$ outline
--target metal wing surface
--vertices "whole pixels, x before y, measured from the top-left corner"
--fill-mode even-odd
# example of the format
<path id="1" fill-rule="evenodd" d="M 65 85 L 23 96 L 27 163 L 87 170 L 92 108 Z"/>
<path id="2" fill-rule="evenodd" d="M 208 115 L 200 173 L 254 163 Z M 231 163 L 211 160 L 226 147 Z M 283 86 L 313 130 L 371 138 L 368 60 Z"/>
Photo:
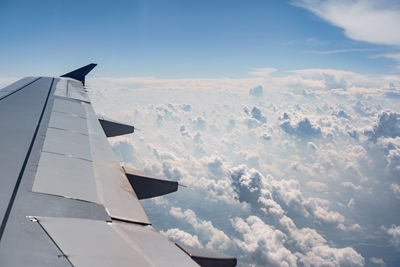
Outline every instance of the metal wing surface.
<path id="1" fill-rule="evenodd" d="M 178 183 L 135 174 L 129 174 L 118 162 L 106 137 L 133 132 L 134 127 L 98 118 L 93 109 L 84 86 L 85 77 L 96 64 L 91 64 L 59 77 L 26 77 L 0 90 L 0 238 L 0 266 L 198 266 L 191 254 L 169 241 L 151 226 L 151 222 L 144 211 L 133 186 L 136 182 L 141 191 L 137 195 L 148 197 L 176 191 Z M 168 185 L 167 189 L 159 188 Z"/>

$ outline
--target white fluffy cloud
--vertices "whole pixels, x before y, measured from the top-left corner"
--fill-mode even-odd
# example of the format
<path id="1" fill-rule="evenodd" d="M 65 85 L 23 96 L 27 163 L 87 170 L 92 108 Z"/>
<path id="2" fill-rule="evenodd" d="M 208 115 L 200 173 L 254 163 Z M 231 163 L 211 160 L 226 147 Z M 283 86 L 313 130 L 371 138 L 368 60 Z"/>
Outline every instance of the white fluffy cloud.
<path id="1" fill-rule="evenodd" d="M 393 245 L 398 248 L 400 248 L 400 226 L 392 225 L 391 227 L 387 229 L 385 227 L 384 229 L 390 237 L 391 238 L 390 240 Z"/>
<path id="2" fill-rule="evenodd" d="M 323 265 L 361 265 L 364 259 L 379 258 L 389 265 L 396 265 L 394 259 L 386 256 L 395 254 L 394 247 L 384 255 L 370 252 L 381 246 L 381 225 L 400 225 L 396 212 L 398 176 L 400 137 L 396 135 L 397 116 L 393 121 L 390 114 L 399 114 L 398 99 L 386 95 L 400 93 L 399 77 L 376 76 L 372 77 L 345 71 L 314 69 L 295 71 L 275 77 L 269 75 L 273 70 L 255 70 L 257 76 L 243 79 L 178 79 L 132 78 L 87 80 L 97 90 L 91 90 L 92 98 L 96 110 L 115 119 L 133 123 L 139 130 L 133 135 L 115 138 L 111 140 L 118 156 L 124 163 L 158 176 L 176 180 L 187 187 L 180 187 L 178 192 L 155 200 L 143 200 L 143 205 L 155 227 L 163 231 L 171 240 L 218 250 L 238 257 L 240 265 L 261 265 L 267 262 L 272 264 L 280 259 L 290 265 L 307 265 L 313 262 Z M 249 95 L 249 89 L 262 86 L 262 96 Z M 260 232 L 260 236 L 252 236 L 252 228 Z M 287 132 L 280 126 L 287 121 Z M 388 244 L 392 236 L 384 235 Z M 263 236 L 261 232 L 263 227 L 267 230 Z"/>
<path id="3" fill-rule="evenodd" d="M 353 249 L 351 248 L 345 248 L 339 249 L 331 248 L 326 245 L 322 245 L 314 247 L 311 251 L 307 252 L 305 256 L 300 255 L 300 262 L 306 266 L 364 266 L 364 258 Z"/>
<path id="4" fill-rule="evenodd" d="M 176 218 L 183 219 L 189 223 L 194 229 L 194 230 L 200 234 L 200 237 L 207 241 L 206 248 L 220 250 L 225 250 L 231 245 L 231 241 L 229 237 L 222 231 L 218 229 L 213 226 L 212 222 L 203 220 L 199 220 L 194 212 L 190 209 L 183 211 L 179 208 L 171 207 L 170 214 Z"/>
<path id="5" fill-rule="evenodd" d="M 328 246 L 325 239 L 314 230 L 309 228 L 298 229 L 295 227 L 289 230 L 287 234 L 277 229 L 270 225 L 265 224 L 261 219 L 255 216 L 250 216 L 245 220 L 238 218 L 232 219 L 232 224 L 236 230 L 243 235 L 243 239 L 235 239 L 235 243 L 247 253 L 248 253 L 255 262 L 260 265 L 271 266 L 305 266 L 364 266 L 364 258 L 352 248 L 348 247 L 339 249 Z M 295 240 L 295 245 L 299 251 L 293 252 L 286 247 L 290 243 L 289 240 Z"/>
<path id="6" fill-rule="evenodd" d="M 270 266 L 297 266 L 297 257 L 290 252 L 284 245 L 287 238 L 285 234 L 264 223 L 261 219 L 255 216 L 251 216 L 244 220 L 238 217 L 232 221 L 234 228 L 243 235 L 243 240 L 236 239 L 235 241 L 237 245 L 250 255 L 254 261 L 261 265 Z"/>
<path id="7" fill-rule="evenodd" d="M 202 246 L 198 239 L 197 235 L 192 235 L 188 233 L 176 228 L 173 228 L 166 231 L 161 231 L 161 233 L 168 237 L 171 240 L 175 242 L 193 247 L 202 248 Z"/>
<path id="8" fill-rule="evenodd" d="M 321 137 L 321 131 L 320 127 L 317 126 L 310 122 L 309 118 L 305 118 L 292 125 L 288 120 L 284 121 L 280 126 L 286 133 L 297 136 L 301 138 L 316 137 Z"/>
<path id="9" fill-rule="evenodd" d="M 390 187 L 392 191 L 396 197 L 396 198 L 400 199 L 400 185 L 398 184 L 392 184 Z"/>

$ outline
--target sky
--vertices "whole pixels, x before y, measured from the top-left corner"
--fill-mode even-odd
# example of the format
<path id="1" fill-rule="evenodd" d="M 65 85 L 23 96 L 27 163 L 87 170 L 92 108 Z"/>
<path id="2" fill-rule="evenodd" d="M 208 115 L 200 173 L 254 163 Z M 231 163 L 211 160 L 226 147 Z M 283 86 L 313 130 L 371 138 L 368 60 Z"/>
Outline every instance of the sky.
<path id="1" fill-rule="evenodd" d="M 0 0 L 0 84 L 5 85 L 23 76 L 34 75 L 59 75 L 92 62 L 99 64 L 87 78 L 87 87 L 95 110 L 106 117 L 133 124 L 137 129 L 133 135 L 110 138 L 113 149 L 122 163 L 157 176 L 178 181 L 182 185 L 176 193 L 157 198 L 141 201 L 155 228 L 172 241 L 223 252 L 238 257 L 238 266 L 400 266 L 400 34 L 400 1 L 339 0 L 263 1 L 125 1 L 28 1 Z"/>
<path id="2" fill-rule="evenodd" d="M 109 76 L 114 77 L 138 76 L 175 77 L 244 77 L 254 68 L 274 67 L 282 71 L 310 68 L 331 68 L 355 71 L 366 74 L 399 73 L 398 61 L 384 55 L 399 54 L 397 30 L 398 17 L 390 5 L 398 9 L 399 1 L 380 1 L 374 4 L 370 1 L 351 1 L 353 8 L 346 10 L 349 14 L 342 14 L 340 10 L 328 10 L 321 1 L 224 1 L 115 1 L 111 4 L 107 1 L 19 1 L 1 0 L 0 5 L 0 57 L 2 61 L 0 72 L 3 77 L 39 74 L 56 75 L 89 62 L 101 64 L 93 77 Z M 362 16 L 361 12 L 370 12 L 374 18 L 365 22 L 360 20 L 361 25 L 353 25 L 352 20 L 341 23 L 342 17 Z M 384 38 L 353 34 L 352 26 L 361 31 L 373 28 L 374 34 L 394 37 Z M 380 16 L 384 16 L 387 21 L 379 26 Z M 385 16 L 384 12 L 393 12 L 393 17 Z"/>

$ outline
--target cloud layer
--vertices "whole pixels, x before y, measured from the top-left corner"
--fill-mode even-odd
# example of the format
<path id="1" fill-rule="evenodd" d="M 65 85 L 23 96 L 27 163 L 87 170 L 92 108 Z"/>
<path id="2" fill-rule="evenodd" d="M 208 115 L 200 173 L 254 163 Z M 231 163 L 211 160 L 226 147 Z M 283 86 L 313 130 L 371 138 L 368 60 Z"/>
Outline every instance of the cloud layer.
<path id="1" fill-rule="evenodd" d="M 367 264 L 399 264 L 396 228 L 400 224 L 399 203 L 400 137 L 398 131 L 398 116 L 400 112 L 396 97 L 387 97 L 400 93 L 399 77 L 380 76 L 372 77 L 346 71 L 316 69 L 292 71 L 285 76 L 273 77 L 269 74 L 277 69 L 253 70 L 253 76 L 242 79 L 209 79 L 103 78 L 88 80 L 90 93 L 96 110 L 114 119 L 132 123 L 141 130 L 132 135 L 110 139 L 118 156 L 123 163 L 158 176 L 178 181 L 183 185 L 177 193 L 158 198 L 143 201 L 144 207 L 155 227 L 175 242 L 221 251 L 238 257 L 240 266 L 263 265 L 282 266 L 360 266 Z"/>

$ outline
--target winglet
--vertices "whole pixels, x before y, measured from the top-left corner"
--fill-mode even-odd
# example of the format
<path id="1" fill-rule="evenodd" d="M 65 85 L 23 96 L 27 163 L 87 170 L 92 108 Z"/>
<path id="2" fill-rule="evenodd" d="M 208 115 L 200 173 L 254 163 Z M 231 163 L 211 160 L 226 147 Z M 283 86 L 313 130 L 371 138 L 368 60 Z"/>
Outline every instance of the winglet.
<path id="1" fill-rule="evenodd" d="M 85 86 L 85 77 L 93 68 L 97 66 L 97 64 L 93 63 L 92 63 L 85 66 L 68 73 L 61 76 L 59 77 L 67 77 L 75 79 L 81 81 Z"/>

